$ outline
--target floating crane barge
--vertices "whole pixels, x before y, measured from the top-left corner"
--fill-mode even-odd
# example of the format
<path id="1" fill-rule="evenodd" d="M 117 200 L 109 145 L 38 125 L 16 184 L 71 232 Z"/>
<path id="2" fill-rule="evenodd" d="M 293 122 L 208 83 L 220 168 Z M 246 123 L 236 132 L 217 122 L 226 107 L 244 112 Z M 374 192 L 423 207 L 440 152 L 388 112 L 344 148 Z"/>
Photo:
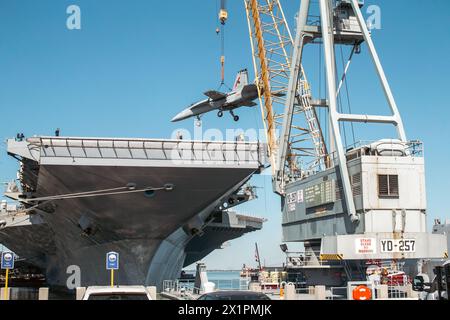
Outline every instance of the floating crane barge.
<path id="1" fill-rule="evenodd" d="M 313 3 L 309 0 L 301 0 L 296 22 L 295 39 L 291 33 L 279 0 L 244 0 L 247 16 L 256 80 L 259 86 L 260 105 L 267 136 L 269 154 L 272 170 L 273 191 L 281 196 L 283 242 L 302 242 L 306 251 L 296 255 L 283 245 L 287 258 L 287 269 L 294 273 L 302 273 L 307 277 L 306 285 L 320 285 L 339 286 L 350 280 L 364 280 L 367 264 L 376 261 L 400 261 L 410 275 L 417 273 L 416 261 L 426 258 L 443 258 L 448 254 L 445 236 L 427 233 L 425 174 L 422 144 L 417 141 L 408 141 L 400 114 L 361 10 L 365 1 L 349 0 L 322 0 Z M 340 98 L 346 86 L 351 60 L 365 49 L 364 55 L 370 57 L 391 113 L 387 115 L 378 115 L 381 111 L 375 110 L 374 115 L 345 112 Z M 312 56 L 322 61 L 327 95 L 314 97 L 302 63 L 304 47 L 319 43 L 324 54 Z M 343 131 L 348 123 L 392 125 L 397 135 L 349 146 L 343 140 Z M 348 60 L 339 70 L 335 51 L 338 47 L 351 49 Z M 318 118 L 319 108 L 326 112 L 325 121 Z M 323 128 L 329 128 L 327 137 L 323 132 Z"/>

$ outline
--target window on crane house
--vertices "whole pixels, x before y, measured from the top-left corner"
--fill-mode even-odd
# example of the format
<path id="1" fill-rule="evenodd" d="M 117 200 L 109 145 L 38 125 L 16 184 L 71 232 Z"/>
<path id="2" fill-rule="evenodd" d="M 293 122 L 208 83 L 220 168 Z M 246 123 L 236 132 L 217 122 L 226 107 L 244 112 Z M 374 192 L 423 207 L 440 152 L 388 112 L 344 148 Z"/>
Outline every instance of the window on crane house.
<path id="1" fill-rule="evenodd" d="M 378 175 L 378 193 L 380 198 L 399 198 L 399 192 L 398 175 Z"/>

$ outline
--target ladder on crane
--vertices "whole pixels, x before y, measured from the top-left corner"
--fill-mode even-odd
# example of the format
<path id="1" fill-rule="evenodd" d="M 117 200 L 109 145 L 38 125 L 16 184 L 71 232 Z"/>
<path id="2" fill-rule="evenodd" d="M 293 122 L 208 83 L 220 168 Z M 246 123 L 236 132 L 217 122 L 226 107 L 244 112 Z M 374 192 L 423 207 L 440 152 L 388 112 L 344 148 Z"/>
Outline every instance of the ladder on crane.
<path id="1" fill-rule="evenodd" d="M 311 91 L 305 73 L 300 65 L 299 76 L 295 86 L 295 101 L 293 108 L 289 109 L 288 93 L 292 70 L 291 60 L 294 42 L 281 5 L 279 0 L 244 0 L 247 16 L 253 62 L 259 92 L 261 111 L 268 144 L 269 155 L 274 183 L 274 191 L 280 194 L 284 194 L 284 187 L 286 183 L 303 177 L 304 173 L 314 167 L 326 165 L 327 150 L 315 109 L 311 102 Z M 308 163 L 309 167 L 300 164 L 305 158 L 312 159 Z M 289 126 L 284 128 L 285 119 L 289 119 Z"/>

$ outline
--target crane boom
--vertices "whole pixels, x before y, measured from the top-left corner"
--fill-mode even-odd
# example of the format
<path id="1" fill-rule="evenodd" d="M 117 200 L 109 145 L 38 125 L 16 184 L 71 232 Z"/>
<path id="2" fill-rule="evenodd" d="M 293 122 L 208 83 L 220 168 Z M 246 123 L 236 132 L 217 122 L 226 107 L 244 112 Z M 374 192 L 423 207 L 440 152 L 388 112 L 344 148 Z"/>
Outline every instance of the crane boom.
<path id="1" fill-rule="evenodd" d="M 270 74 L 268 62 L 266 58 L 266 48 L 264 44 L 263 32 L 263 27 L 258 10 L 258 5 L 257 0 L 246 0 L 245 4 L 249 29 L 250 38 L 252 47 L 253 59 L 255 71 L 255 76 L 258 81 L 258 92 L 260 101 L 261 111 L 265 128 L 269 155 L 272 166 L 272 173 L 275 169 L 275 156 L 277 152 L 277 142 L 275 130 L 274 112 L 272 106 L 274 102 L 272 98 L 270 80 Z M 259 71 L 256 63 L 255 56 L 256 55 L 259 60 Z M 278 67 L 283 68 L 283 64 Z M 256 42 L 256 46 L 255 48 L 254 42 Z M 262 93 L 263 95 L 263 102 L 262 99 Z"/>
<path id="2" fill-rule="evenodd" d="M 311 167 L 324 164 L 327 152 L 319 122 L 314 108 L 311 104 L 311 94 L 307 79 L 299 60 L 292 65 L 291 58 L 293 51 L 303 47 L 297 44 L 295 49 L 292 36 L 279 0 L 244 0 L 247 16 L 254 67 L 259 89 L 261 112 L 265 128 L 275 192 L 283 195 L 285 183 L 303 177 L 303 172 Z M 305 165 L 306 158 L 311 160 Z"/>

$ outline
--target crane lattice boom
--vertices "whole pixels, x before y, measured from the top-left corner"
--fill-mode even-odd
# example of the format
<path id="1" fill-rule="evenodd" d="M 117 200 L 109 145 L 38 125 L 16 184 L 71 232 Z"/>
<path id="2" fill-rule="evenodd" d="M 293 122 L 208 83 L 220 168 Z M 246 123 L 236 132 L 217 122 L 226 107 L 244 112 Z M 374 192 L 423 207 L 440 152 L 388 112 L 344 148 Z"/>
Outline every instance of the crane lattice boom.
<path id="1" fill-rule="evenodd" d="M 293 39 L 281 5 L 278 0 L 244 0 L 247 16 L 255 74 L 259 89 L 261 111 L 265 127 L 276 192 L 283 193 L 283 186 L 287 181 L 291 181 L 302 176 L 304 171 L 309 169 L 304 163 L 308 163 L 311 167 L 320 165 L 324 163 L 327 152 L 320 126 L 315 110 L 311 103 L 311 92 L 305 74 L 302 68 L 296 87 L 296 100 L 292 114 L 288 120 L 289 124 L 287 140 L 280 136 L 285 119 L 289 82 L 291 75 L 291 58 L 293 50 Z M 286 140 L 286 145 L 281 144 Z"/>

